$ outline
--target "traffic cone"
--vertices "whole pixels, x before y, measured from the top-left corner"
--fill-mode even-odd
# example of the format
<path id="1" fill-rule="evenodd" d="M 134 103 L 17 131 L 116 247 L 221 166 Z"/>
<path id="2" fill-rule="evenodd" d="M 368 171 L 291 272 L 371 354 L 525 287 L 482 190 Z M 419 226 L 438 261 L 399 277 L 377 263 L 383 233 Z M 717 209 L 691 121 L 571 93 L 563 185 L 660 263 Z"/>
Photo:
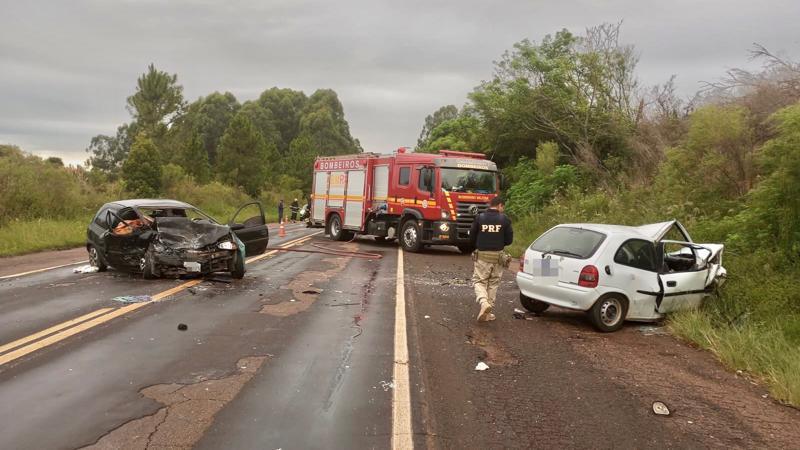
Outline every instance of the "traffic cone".
<path id="1" fill-rule="evenodd" d="M 279 237 L 285 237 L 286 235 L 285 227 L 283 221 L 281 221 L 279 225 Z"/>

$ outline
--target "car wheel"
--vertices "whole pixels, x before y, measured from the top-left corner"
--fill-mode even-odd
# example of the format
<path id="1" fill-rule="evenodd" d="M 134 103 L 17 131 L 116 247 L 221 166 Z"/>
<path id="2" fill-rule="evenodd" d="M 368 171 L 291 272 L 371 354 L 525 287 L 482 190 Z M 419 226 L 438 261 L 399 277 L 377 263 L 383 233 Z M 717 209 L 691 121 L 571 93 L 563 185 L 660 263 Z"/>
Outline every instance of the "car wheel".
<path id="1" fill-rule="evenodd" d="M 419 252 L 423 246 L 421 238 L 420 228 L 416 220 L 410 219 L 403 223 L 401 230 L 400 241 L 403 249 L 410 252 Z"/>
<path id="2" fill-rule="evenodd" d="M 611 332 L 619 330 L 623 325 L 627 313 L 628 305 L 627 300 L 619 295 L 614 294 L 599 298 L 588 312 L 590 320 L 597 329 L 602 332 Z"/>
<path id="3" fill-rule="evenodd" d="M 237 279 L 243 279 L 245 272 L 245 263 L 243 259 L 238 251 L 236 251 L 230 263 L 231 268 L 230 270 L 232 278 Z"/>
<path id="4" fill-rule="evenodd" d="M 106 263 L 103 259 L 96 247 L 92 245 L 88 246 L 89 259 L 90 265 L 97 268 L 99 272 L 103 272 L 107 270 L 108 267 Z"/>
<path id="5" fill-rule="evenodd" d="M 543 312 L 549 308 L 550 304 L 545 302 L 541 301 L 528 297 L 521 293 L 520 294 L 520 302 L 523 307 L 529 311 L 538 314 Z"/>
<path id="6" fill-rule="evenodd" d="M 157 277 L 157 274 L 155 270 L 155 265 L 153 253 L 152 248 L 149 248 L 141 259 L 140 265 L 140 269 L 143 275 L 143 279 L 153 279 Z"/>
<path id="7" fill-rule="evenodd" d="M 459 250 L 462 254 L 471 254 L 475 249 L 474 245 L 468 244 L 462 244 L 457 246 Z"/>

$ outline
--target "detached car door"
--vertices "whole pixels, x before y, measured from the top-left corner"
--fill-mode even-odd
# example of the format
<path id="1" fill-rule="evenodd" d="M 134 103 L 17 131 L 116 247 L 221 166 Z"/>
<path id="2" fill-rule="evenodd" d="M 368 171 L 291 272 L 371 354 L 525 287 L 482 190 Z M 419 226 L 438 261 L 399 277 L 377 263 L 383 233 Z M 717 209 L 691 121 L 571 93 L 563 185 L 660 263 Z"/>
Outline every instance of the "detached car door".
<path id="1" fill-rule="evenodd" d="M 663 263 L 661 272 L 659 276 L 663 291 L 663 295 L 657 307 L 659 313 L 667 313 L 684 309 L 697 308 L 709 291 L 709 287 L 713 278 L 710 273 L 711 267 L 706 258 L 700 257 L 700 251 L 711 253 L 709 249 L 692 243 L 671 241 L 662 241 L 659 246 L 660 251 L 663 255 Z"/>
<path id="2" fill-rule="evenodd" d="M 260 202 L 250 202 L 240 207 L 234 215 L 229 224 L 230 228 L 235 234 L 239 240 L 245 244 L 245 252 L 246 256 L 262 254 L 268 245 L 269 235 L 264 213 Z"/>

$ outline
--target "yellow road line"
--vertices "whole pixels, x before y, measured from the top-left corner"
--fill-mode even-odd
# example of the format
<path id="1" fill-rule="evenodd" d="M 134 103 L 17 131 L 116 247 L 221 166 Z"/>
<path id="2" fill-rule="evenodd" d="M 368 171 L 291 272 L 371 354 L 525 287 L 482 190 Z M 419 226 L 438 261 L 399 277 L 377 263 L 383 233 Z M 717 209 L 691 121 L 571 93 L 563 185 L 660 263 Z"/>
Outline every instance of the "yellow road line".
<path id="1" fill-rule="evenodd" d="M 0 354 L 17 347 L 63 329 L 106 313 L 113 310 L 113 308 L 103 308 L 74 319 L 61 323 L 39 332 L 4 345 L 0 347 Z"/>
<path id="2" fill-rule="evenodd" d="M 87 263 L 90 261 L 86 260 L 72 263 L 55 266 L 39 269 L 29 271 L 10 275 L 0 276 L 0 280 L 11 278 L 19 277 L 31 274 L 47 271 L 60 268 L 81 264 Z"/>
<path id="3" fill-rule="evenodd" d="M 18 348 L 0 356 L 0 366 L 72 336 L 112 320 L 118 317 L 143 307 L 149 304 L 157 302 L 203 282 L 203 279 L 194 279 L 152 296 L 150 301 L 131 304 L 117 309 L 109 308 L 103 308 L 77 318 L 67 321 L 0 347 L 0 353 L 14 348 Z M 307 236 L 290 241 L 279 247 L 285 248 L 303 243 L 322 231 L 318 231 Z M 246 261 L 249 263 L 259 260 L 278 252 L 278 250 L 274 250 Z M 16 347 L 32 341 L 36 341 L 20 348 Z M 40 337 L 49 336 L 37 341 Z"/>
<path id="4" fill-rule="evenodd" d="M 409 359 L 407 339 L 405 306 L 403 252 L 402 248 L 398 248 L 397 272 L 396 281 L 396 300 L 395 317 L 393 378 L 394 384 L 392 404 L 392 438 L 391 443 L 393 449 L 413 449 L 409 372 Z"/>
<path id="5" fill-rule="evenodd" d="M 63 340 L 69 337 L 109 321 L 115 318 L 128 313 L 149 304 L 151 302 L 143 302 L 128 305 L 96 318 L 60 332 L 1 356 L 0 357 L 0 366 L 29 354 L 43 348 Z"/>

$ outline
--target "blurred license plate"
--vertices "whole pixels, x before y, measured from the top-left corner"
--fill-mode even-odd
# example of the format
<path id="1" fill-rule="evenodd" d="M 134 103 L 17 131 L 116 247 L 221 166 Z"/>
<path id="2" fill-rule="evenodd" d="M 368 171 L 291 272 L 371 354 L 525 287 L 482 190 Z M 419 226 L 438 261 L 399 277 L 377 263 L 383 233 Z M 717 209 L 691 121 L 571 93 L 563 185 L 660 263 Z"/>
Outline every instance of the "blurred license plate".
<path id="1" fill-rule="evenodd" d="M 183 265 L 189 273 L 190 272 L 200 272 L 201 270 L 201 264 L 198 262 L 184 262 Z"/>

